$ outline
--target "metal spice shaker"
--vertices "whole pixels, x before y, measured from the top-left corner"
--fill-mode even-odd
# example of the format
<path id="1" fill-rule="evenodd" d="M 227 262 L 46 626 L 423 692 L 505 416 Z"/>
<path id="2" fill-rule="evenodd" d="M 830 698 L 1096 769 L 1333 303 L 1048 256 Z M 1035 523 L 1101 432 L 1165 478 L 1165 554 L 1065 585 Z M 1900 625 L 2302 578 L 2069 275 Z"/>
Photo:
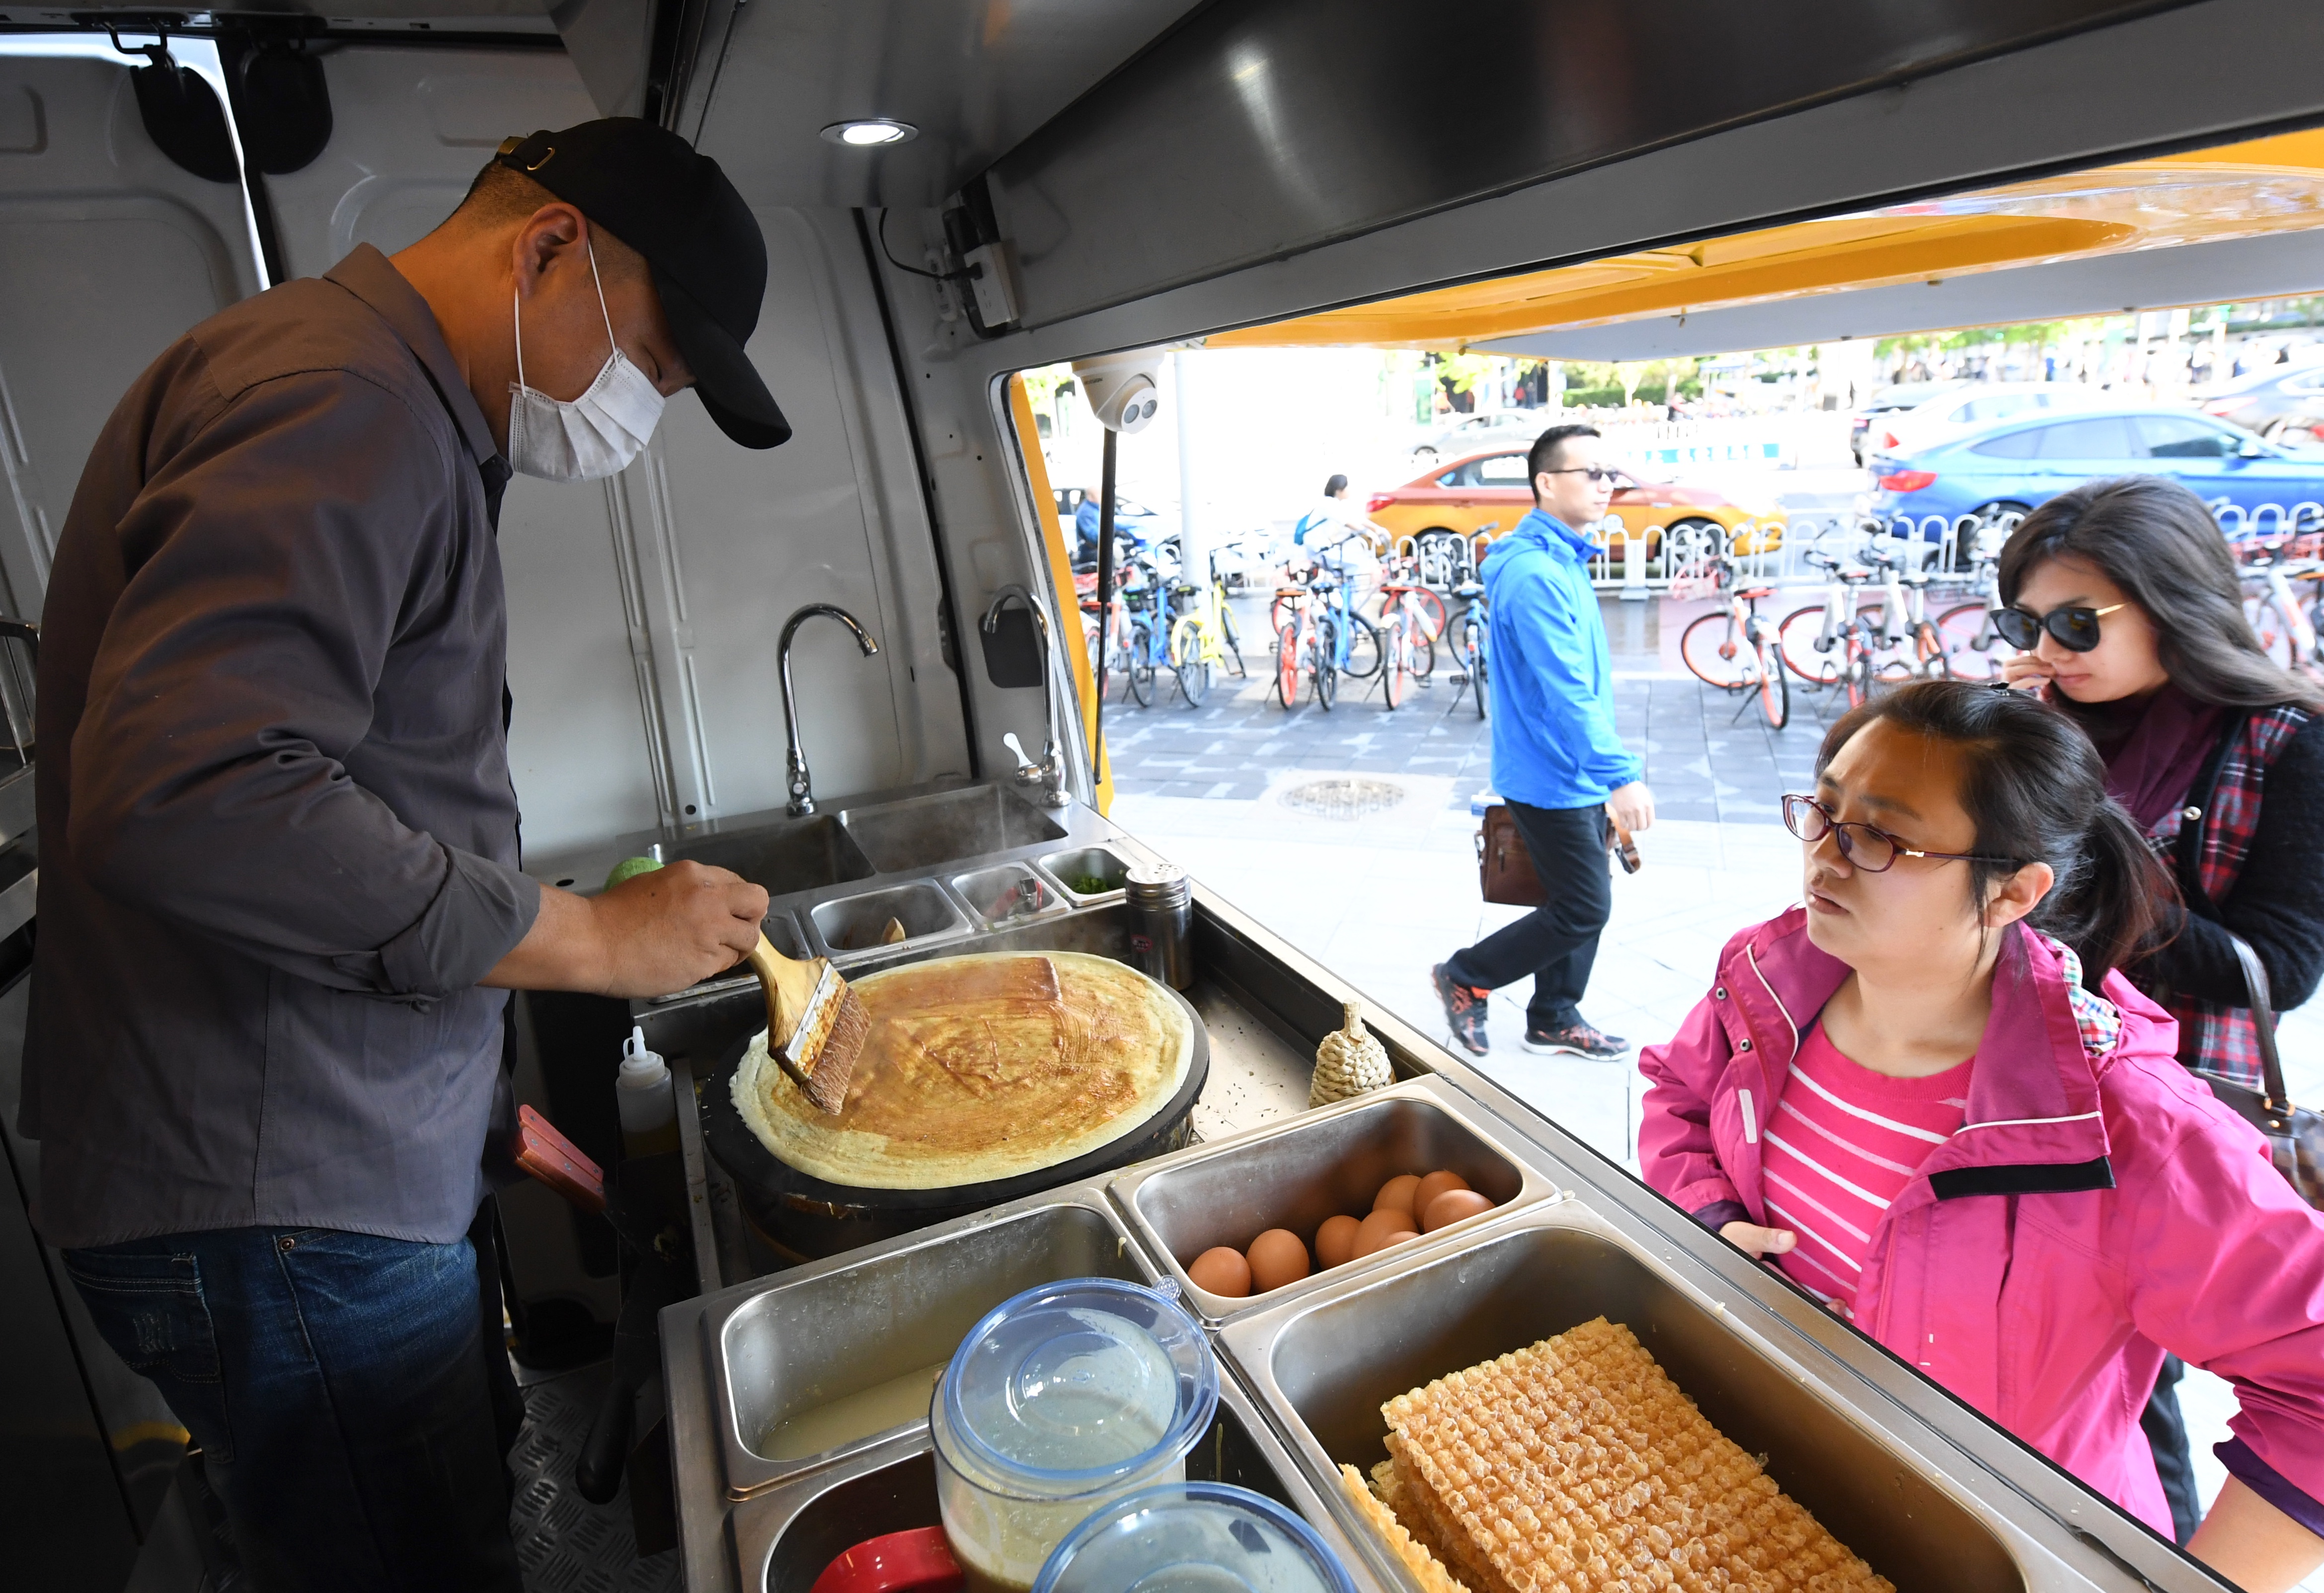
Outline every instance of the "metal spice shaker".
<path id="1" fill-rule="evenodd" d="M 1182 991 L 1193 983 L 1194 973 L 1191 949 L 1191 882 L 1184 870 L 1167 862 L 1135 865 L 1126 873 L 1125 892 L 1129 912 L 1130 963 L 1151 977 Z"/>

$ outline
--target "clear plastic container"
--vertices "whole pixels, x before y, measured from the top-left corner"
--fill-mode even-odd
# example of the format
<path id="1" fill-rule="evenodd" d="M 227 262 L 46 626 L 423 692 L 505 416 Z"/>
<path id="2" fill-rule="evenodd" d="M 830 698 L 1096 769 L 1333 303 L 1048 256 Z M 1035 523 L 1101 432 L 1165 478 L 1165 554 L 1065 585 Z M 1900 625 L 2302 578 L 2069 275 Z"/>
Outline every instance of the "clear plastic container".
<path id="1" fill-rule="evenodd" d="M 1353 1593 L 1352 1580 L 1311 1526 L 1272 1499 L 1231 1485 L 1199 1481 L 1160 1485 L 1119 1499 L 1088 1517 L 1062 1541 L 1040 1570 L 1033 1593 Z"/>
<path id="2" fill-rule="evenodd" d="M 931 1412 L 939 1506 L 946 1535 L 973 1593 L 1028 1593 L 1050 1551 L 1080 1523 L 1110 1502 L 1158 1483 L 1183 1482 L 1185 1457 L 1213 1421 L 1218 1396 L 1217 1363 L 1194 1318 L 1168 1292 L 1113 1280 L 1087 1277 L 1043 1285 L 1009 1299 L 975 1326 L 961 1343 L 936 1389 Z"/>

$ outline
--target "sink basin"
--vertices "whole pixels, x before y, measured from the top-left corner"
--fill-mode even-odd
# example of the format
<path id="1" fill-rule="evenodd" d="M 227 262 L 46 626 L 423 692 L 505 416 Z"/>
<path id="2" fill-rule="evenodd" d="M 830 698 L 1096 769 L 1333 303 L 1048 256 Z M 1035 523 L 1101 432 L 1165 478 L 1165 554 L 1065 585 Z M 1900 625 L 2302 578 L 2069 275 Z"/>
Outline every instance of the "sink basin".
<path id="1" fill-rule="evenodd" d="M 870 877 L 875 870 L 849 832 L 834 816 L 817 815 L 770 827 L 652 846 L 651 856 L 664 863 L 689 860 L 730 870 L 777 896 Z"/>
<path id="2" fill-rule="evenodd" d="M 837 817 L 880 872 L 893 873 L 922 869 L 962 859 L 1064 838 L 1067 831 L 1043 811 L 1001 787 L 984 785 L 843 810 Z"/>

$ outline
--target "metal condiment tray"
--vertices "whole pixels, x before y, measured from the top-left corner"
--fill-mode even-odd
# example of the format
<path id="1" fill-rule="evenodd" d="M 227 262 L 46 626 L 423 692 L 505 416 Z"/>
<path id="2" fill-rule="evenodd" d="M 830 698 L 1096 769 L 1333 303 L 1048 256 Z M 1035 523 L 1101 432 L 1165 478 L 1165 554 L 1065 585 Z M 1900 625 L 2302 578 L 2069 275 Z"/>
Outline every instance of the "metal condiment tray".
<path id="1" fill-rule="evenodd" d="M 1300 1296 L 1411 1253 L 1459 1246 L 1492 1217 L 1554 1196 L 1563 1170 L 1438 1079 L 1417 1079 L 1137 1165 L 1111 1176 L 1107 1188 L 1136 1236 L 1210 1326 Z M 1196 1287 L 1182 1263 L 1217 1245 L 1244 1249 L 1263 1229 L 1288 1227 L 1311 1245 L 1315 1227 L 1333 1214 L 1363 1215 L 1382 1183 L 1396 1174 L 1454 1170 L 1497 1202 L 1495 1209 L 1259 1296 L 1237 1299 Z"/>

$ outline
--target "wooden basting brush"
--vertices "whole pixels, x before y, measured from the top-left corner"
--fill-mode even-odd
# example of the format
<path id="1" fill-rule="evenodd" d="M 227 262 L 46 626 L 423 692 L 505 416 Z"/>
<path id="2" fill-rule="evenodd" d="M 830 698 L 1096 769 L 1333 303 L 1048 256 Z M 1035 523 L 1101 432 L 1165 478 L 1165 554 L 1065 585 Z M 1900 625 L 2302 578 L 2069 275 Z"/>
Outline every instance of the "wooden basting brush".
<path id="1" fill-rule="evenodd" d="M 769 1053 L 819 1110 L 835 1115 L 843 1109 L 850 1076 L 871 1032 L 870 1016 L 862 1001 L 826 959 L 798 960 L 782 956 L 762 932 L 747 959 L 763 984 L 768 1013 Z"/>

